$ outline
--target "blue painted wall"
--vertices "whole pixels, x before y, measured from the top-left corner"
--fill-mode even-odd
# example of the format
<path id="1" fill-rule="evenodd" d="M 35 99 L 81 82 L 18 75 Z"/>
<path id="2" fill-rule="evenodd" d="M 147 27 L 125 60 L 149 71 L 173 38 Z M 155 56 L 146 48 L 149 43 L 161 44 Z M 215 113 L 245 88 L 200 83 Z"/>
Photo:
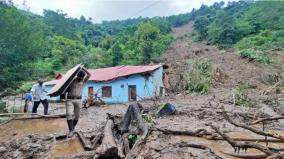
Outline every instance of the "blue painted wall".
<path id="1" fill-rule="evenodd" d="M 163 89 L 162 73 L 163 71 L 161 66 L 160 68 L 154 71 L 147 77 L 145 77 L 141 75 L 133 75 L 126 78 L 120 78 L 113 81 L 103 82 L 97 82 L 89 81 L 84 85 L 82 98 L 85 99 L 88 97 L 88 87 L 93 87 L 94 91 L 94 93 L 97 93 L 100 98 L 107 103 L 121 103 L 128 102 L 128 86 L 131 85 L 136 85 L 137 100 L 143 100 L 141 99 L 157 96 L 159 95 L 160 90 L 161 86 Z M 111 86 L 112 88 L 112 97 L 102 97 L 102 90 L 100 89 L 104 86 Z"/>
<path id="2" fill-rule="evenodd" d="M 104 82 L 99 82 L 89 81 L 84 85 L 82 95 L 82 99 L 84 100 L 88 98 L 88 87 L 93 87 L 95 93 L 99 94 L 98 95 L 104 102 L 109 103 L 121 103 L 128 102 L 128 86 L 131 85 L 136 85 L 137 100 L 140 100 L 149 98 L 160 95 L 160 89 L 162 89 L 164 95 L 164 89 L 162 77 L 163 71 L 162 64 L 161 67 L 152 72 L 148 77 L 139 74 L 137 75 L 133 75 L 126 78 L 120 78 L 112 81 Z M 111 86 L 112 88 L 112 97 L 102 97 L 102 87 L 104 86 Z M 50 98 L 50 96 L 48 100 L 56 100 L 54 101 L 61 100 L 59 96 Z M 45 87 L 49 92 L 53 86 L 49 85 Z"/>

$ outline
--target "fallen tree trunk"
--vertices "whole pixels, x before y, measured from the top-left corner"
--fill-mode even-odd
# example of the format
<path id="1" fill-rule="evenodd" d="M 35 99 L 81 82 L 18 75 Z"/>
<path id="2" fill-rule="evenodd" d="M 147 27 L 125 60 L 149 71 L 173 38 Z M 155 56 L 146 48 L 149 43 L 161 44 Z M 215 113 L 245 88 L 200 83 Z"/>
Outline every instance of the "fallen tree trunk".
<path id="1" fill-rule="evenodd" d="M 257 138 L 259 139 L 247 138 L 237 138 L 231 137 L 233 140 L 238 141 L 245 141 L 260 142 L 270 142 L 283 143 L 284 141 L 284 140 L 274 139 L 265 139 L 261 138 L 263 139 Z M 209 140 L 224 140 L 224 139 L 223 137 L 215 136 L 211 136 L 209 137 L 205 136 L 204 138 L 208 139 Z"/>
<path id="2" fill-rule="evenodd" d="M 195 131 L 181 130 L 175 130 L 165 129 L 154 127 L 156 128 L 152 128 L 153 131 L 159 131 L 165 134 L 180 135 L 185 135 L 192 136 L 201 137 L 205 135 L 213 135 L 205 129 L 199 129 Z"/>
<path id="3" fill-rule="evenodd" d="M 262 159 L 267 157 L 267 155 L 265 154 L 255 155 L 243 154 L 239 154 L 233 153 L 221 152 L 223 153 L 230 156 L 235 157 L 246 159 Z"/>
<path id="4" fill-rule="evenodd" d="M 122 133 L 122 134 L 128 132 L 129 128 L 129 126 L 131 123 L 131 121 L 137 121 L 137 125 L 140 130 L 143 134 L 142 135 L 142 139 L 143 137 L 144 139 L 148 132 L 148 127 L 144 122 L 140 113 L 142 110 L 143 109 L 141 105 L 137 104 L 131 104 L 128 108 L 125 115 L 124 116 L 120 124 L 119 128 Z"/>
<path id="5" fill-rule="evenodd" d="M 218 128 L 211 124 L 208 125 L 214 130 L 221 136 L 233 147 L 235 151 L 239 152 L 241 148 L 242 149 L 247 150 L 248 148 L 252 148 L 260 150 L 262 152 L 263 152 L 268 155 L 274 155 L 275 153 L 270 150 L 266 147 L 256 143 L 248 143 L 250 142 L 239 143 L 235 141 L 227 135 L 219 130 Z"/>
<path id="6" fill-rule="evenodd" d="M 114 138 L 113 131 L 114 124 L 113 121 L 114 120 L 108 119 L 104 129 L 104 135 L 102 140 L 102 144 L 98 148 L 96 151 L 97 154 L 96 155 L 94 158 L 114 158 L 118 156 L 118 148 Z"/>
<path id="7" fill-rule="evenodd" d="M 235 122 L 231 119 L 230 119 L 229 115 L 225 112 L 224 107 L 222 108 L 223 110 L 223 115 L 226 120 L 233 125 L 237 127 L 240 127 L 251 131 L 257 134 L 270 137 L 275 138 L 282 140 L 284 140 L 284 135 L 275 133 L 272 133 L 261 131 L 247 125 Z"/>

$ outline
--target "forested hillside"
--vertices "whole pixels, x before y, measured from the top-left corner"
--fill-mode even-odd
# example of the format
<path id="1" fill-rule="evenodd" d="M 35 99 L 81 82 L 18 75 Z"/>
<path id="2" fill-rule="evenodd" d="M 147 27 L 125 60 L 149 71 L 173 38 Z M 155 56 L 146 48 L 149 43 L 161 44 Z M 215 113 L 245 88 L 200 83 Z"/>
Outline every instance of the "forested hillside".
<path id="1" fill-rule="evenodd" d="M 194 9 L 189 13 L 167 17 L 141 18 L 112 21 L 105 21 L 100 24 L 93 24 L 91 20 L 82 16 L 79 19 L 67 17 L 69 16 L 61 11 L 44 10 L 43 16 L 33 14 L 28 11 L 21 10 L 15 7 L 10 3 L 0 2 L 0 54 L 1 58 L 0 63 L 1 68 L 0 73 L 0 88 L 1 92 L 8 89 L 14 90 L 20 86 L 24 81 L 30 81 L 39 78 L 49 78 L 53 77 L 55 73 L 64 71 L 77 63 L 82 63 L 89 68 L 95 68 L 129 64 L 145 64 L 153 62 L 162 62 L 159 58 L 162 53 L 167 49 L 170 43 L 174 40 L 170 33 L 172 27 L 180 26 L 192 21 L 197 32 L 194 36 L 196 41 L 206 40 L 210 43 L 216 45 L 221 48 L 233 48 L 237 49 L 241 56 L 257 62 L 268 64 L 277 62 L 277 60 L 271 58 L 267 53 L 271 50 L 281 50 L 284 45 L 284 2 L 238 1 L 240 2 L 230 2 L 225 6 L 225 2 L 215 3 L 211 6 L 202 5 L 199 9 Z"/>
<path id="2" fill-rule="evenodd" d="M 83 16 L 79 19 L 71 18 L 66 14 L 61 11 L 44 10 L 43 16 L 35 15 L 30 12 L 17 9 L 13 4 L 9 4 L 2 2 L 0 4 L 0 45 L 1 59 L 0 64 L 2 69 L 0 71 L 0 90 L 11 89 L 16 89 L 22 82 L 36 79 L 53 77 L 56 72 L 64 71 L 78 63 L 82 63 L 88 68 L 95 68 L 129 64 L 146 64 L 158 59 L 161 53 L 168 47 L 172 40 L 170 33 L 172 25 L 163 18 L 154 18 L 150 19 L 146 18 L 129 19 L 121 21 L 102 22 L 101 24 L 94 24 Z"/>

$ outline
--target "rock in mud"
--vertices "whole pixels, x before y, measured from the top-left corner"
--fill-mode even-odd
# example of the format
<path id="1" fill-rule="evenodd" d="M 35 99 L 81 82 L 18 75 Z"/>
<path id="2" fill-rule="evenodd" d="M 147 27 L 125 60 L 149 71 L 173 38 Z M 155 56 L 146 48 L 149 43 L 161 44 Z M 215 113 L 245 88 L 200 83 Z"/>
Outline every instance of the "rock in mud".
<path id="1" fill-rule="evenodd" d="M 0 153 L 5 153 L 7 150 L 5 147 L 1 146 L 0 149 Z"/>

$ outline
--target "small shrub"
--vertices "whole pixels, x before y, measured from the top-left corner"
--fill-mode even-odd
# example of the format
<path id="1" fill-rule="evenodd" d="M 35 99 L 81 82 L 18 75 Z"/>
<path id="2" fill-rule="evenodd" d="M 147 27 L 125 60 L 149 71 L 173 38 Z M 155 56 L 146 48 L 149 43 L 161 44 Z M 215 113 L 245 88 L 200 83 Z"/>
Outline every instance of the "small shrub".
<path id="1" fill-rule="evenodd" d="M 195 32 L 194 31 L 191 35 L 192 41 L 194 42 L 198 42 L 202 41 L 202 38 L 199 33 Z"/>
<path id="2" fill-rule="evenodd" d="M 192 92 L 196 92 L 202 94 L 207 94 L 212 86 L 213 84 L 213 80 L 211 63 L 206 59 L 198 59 L 191 62 L 190 63 L 192 67 L 191 71 L 186 75 L 188 83 L 187 82 L 187 87 L 186 89 Z"/>
<path id="3" fill-rule="evenodd" d="M 272 64 L 276 62 L 271 58 L 268 56 L 264 54 L 265 53 L 259 50 L 249 49 L 244 49 L 246 50 L 242 50 L 240 53 L 240 56 L 243 58 L 247 58 L 252 61 L 258 62 L 266 64 Z"/>
<path id="4" fill-rule="evenodd" d="M 252 102 L 250 98 L 248 98 L 247 94 L 245 92 L 247 88 L 247 86 L 243 85 L 241 86 L 240 86 L 232 90 L 231 94 L 232 102 L 233 102 L 235 106 L 243 106 L 250 107 L 252 106 Z"/>

